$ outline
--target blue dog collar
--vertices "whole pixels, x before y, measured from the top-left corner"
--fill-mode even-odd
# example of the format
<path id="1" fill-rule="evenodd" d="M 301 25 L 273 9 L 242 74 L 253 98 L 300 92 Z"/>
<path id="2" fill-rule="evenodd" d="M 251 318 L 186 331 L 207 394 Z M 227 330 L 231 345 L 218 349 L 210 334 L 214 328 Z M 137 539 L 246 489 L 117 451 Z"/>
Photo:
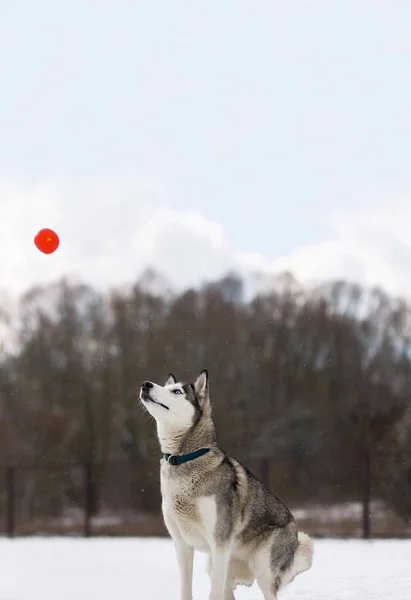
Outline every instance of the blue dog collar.
<path id="1" fill-rule="evenodd" d="M 203 448 L 188 454 L 183 455 L 163 454 L 163 458 L 171 465 L 176 466 L 195 459 L 209 452 L 211 448 Z"/>

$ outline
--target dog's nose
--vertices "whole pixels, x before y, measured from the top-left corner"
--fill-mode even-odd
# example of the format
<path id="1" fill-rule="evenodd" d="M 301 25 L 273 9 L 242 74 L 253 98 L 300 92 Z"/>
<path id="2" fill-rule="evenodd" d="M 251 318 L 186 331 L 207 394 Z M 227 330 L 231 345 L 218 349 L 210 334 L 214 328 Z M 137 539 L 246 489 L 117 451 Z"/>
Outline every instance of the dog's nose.
<path id="1" fill-rule="evenodd" d="M 151 382 L 147 381 L 146 381 L 142 384 L 142 388 L 146 390 L 150 389 L 154 386 L 153 385 Z"/>

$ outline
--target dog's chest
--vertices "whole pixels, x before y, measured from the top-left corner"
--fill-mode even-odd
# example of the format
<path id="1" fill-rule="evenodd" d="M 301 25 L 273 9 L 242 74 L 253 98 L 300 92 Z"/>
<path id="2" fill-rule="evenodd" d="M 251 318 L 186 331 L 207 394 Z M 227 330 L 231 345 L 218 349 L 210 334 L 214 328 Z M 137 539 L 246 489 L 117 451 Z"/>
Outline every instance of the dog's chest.
<path id="1" fill-rule="evenodd" d="M 161 478 L 161 488 L 163 503 L 168 512 L 172 513 L 175 518 L 197 522 L 201 517 L 198 505 L 198 499 L 195 492 L 194 483 L 190 478 L 176 478 L 162 473 Z"/>
<path id="2" fill-rule="evenodd" d="M 216 508 L 215 499 L 211 497 L 200 496 L 196 494 L 195 482 L 188 478 L 181 479 L 168 476 L 162 473 L 161 480 L 162 504 L 166 524 L 170 531 L 171 535 L 178 532 L 188 543 L 200 550 L 206 550 L 211 537 L 213 536 L 216 519 Z"/>

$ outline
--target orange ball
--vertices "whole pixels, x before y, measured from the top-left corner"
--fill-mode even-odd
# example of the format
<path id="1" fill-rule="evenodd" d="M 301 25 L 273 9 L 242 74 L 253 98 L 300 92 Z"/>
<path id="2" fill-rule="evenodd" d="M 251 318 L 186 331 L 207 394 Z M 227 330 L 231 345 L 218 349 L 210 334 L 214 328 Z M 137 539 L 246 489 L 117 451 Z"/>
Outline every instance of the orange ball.
<path id="1" fill-rule="evenodd" d="M 45 254 L 50 254 L 54 252 L 58 248 L 59 244 L 59 238 L 57 234 L 53 230 L 46 228 L 39 231 L 34 238 L 34 242 L 36 246 L 39 250 Z"/>

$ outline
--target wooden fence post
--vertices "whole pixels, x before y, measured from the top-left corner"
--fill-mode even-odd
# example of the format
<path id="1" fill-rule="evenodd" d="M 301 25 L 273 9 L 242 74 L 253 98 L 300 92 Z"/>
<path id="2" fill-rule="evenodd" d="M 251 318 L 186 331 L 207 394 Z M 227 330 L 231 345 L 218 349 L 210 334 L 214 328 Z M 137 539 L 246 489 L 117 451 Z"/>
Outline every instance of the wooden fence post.
<path id="1" fill-rule="evenodd" d="M 11 466 L 7 466 L 5 470 L 6 482 L 6 532 L 8 537 L 12 538 L 15 534 L 15 478 L 16 468 Z"/>
<path id="2" fill-rule="evenodd" d="M 268 458 L 262 458 L 260 462 L 260 474 L 262 483 L 268 488 L 269 488 L 270 483 L 269 478 L 270 480 L 270 462 Z"/>
<path id="3" fill-rule="evenodd" d="M 84 537 L 90 537 L 92 534 L 92 524 L 93 502 L 93 485 L 92 478 L 93 474 L 92 469 L 92 465 L 91 461 L 87 461 L 84 466 L 84 512 L 85 510 L 84 519 Z"/>
<path id="4" fill-rule="evenodd" d="M 364 447 L 363 454 L 363 491 L 363 539 L 369 539 L 371 536 L 371 516 L 370 512 L 371 498 L 371 474 L 370 455 L 368 449 Z"/>

